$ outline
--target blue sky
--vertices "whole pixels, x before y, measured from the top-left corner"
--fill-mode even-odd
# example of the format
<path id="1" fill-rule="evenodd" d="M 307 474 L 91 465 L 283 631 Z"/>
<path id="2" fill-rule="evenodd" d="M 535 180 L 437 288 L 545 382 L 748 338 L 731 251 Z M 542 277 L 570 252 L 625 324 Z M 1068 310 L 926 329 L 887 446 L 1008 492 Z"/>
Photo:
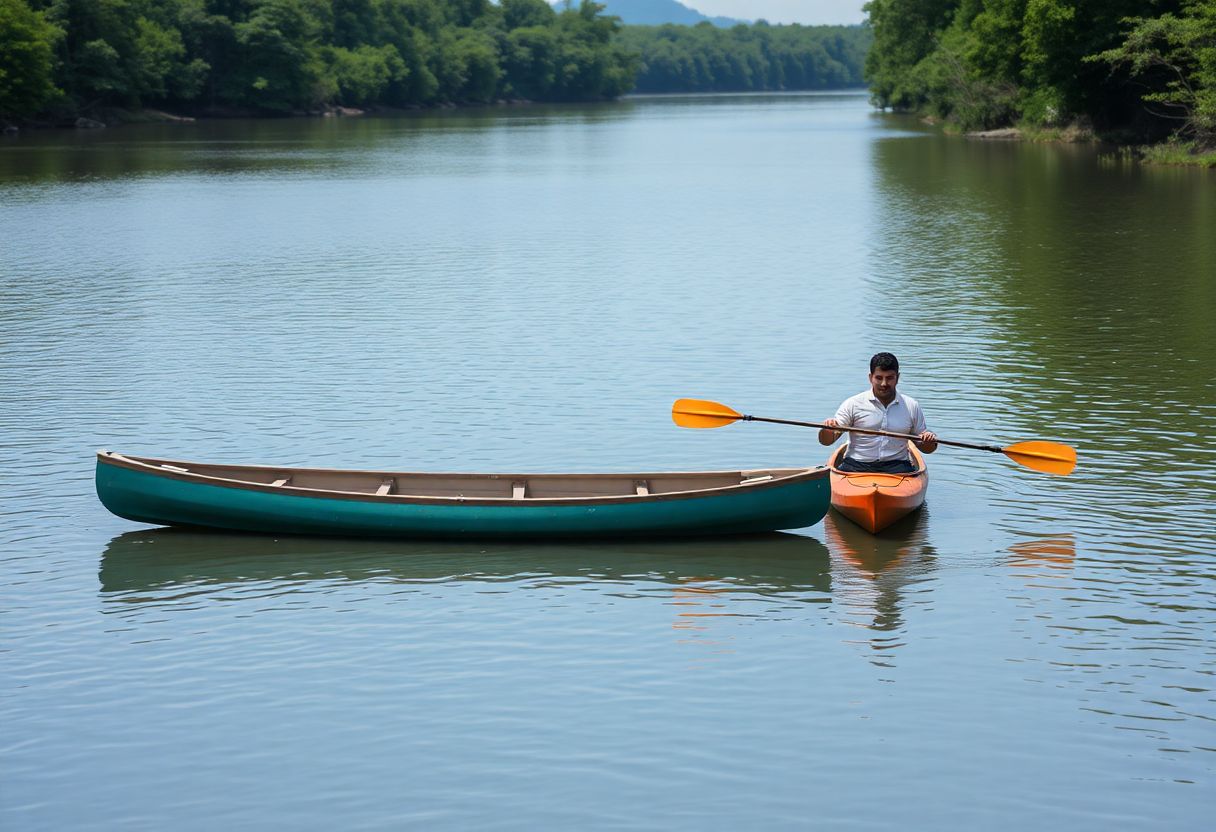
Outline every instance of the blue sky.
<path id="1" fill-rule="evenodd" d="M 866 17 L 862 11 L 865 0 L 680 0 L 684 5 L 708 15 L 720 15 L 744 19 L 767 19 L 770 23 L 845 24 L 859 23 Z"/>

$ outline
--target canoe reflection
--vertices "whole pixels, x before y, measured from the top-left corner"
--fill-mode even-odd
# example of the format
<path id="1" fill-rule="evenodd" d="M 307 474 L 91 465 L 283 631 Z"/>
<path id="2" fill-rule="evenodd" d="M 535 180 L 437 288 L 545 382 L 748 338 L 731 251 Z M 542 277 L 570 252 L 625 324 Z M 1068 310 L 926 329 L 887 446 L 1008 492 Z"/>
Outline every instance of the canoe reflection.
<path id="1" fill-rule="evenodd" d="M 592 582 L 659 583 L 681 587 L 709 585 L 767 595 L 827 595 L 831 589 L 830 558 L 824 544 L 813 538 L 781 533 L 711 540 L 619 543 L 506 544 L 282 538 L 162 529 L 128 532 L 111 539 L 102 555 L 99 576 L 102 594 L 123 594 L 124 601 L 156 601 L 164 593 L 188 587 L 195 593 L 250 582 L 374 581 L 415 582 L 507 582 L 538 577 L 572 577 Z"/>

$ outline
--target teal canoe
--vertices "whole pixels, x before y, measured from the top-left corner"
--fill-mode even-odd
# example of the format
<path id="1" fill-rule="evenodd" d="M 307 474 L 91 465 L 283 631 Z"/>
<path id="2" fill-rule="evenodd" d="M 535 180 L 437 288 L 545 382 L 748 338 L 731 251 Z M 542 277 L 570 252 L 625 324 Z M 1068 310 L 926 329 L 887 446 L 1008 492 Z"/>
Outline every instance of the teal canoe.
<path id="1" fill-rule="evenodd" d="M 279 534 L 434 539 L 473 538 L 610 538 L 748 534 L 807 527 L 822 520 L 831 501 L 827 467 L 700 472 L 624 474 L 458 474 L 381 472 L 198 463 L 124 455 L 102 449 L 97 455 L 96 489 L 103 506 L 116 515 L 135 522 Z"/>

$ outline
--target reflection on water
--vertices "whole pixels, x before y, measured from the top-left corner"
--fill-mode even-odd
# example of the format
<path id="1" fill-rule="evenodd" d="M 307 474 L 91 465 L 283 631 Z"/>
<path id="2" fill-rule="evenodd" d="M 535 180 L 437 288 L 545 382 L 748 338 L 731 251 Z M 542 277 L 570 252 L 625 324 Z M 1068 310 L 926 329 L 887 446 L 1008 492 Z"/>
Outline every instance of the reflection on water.
<path id="1" fill-rule="evenodd" d="M 832 552 L 872 579 L 894 567 L 911 559 L 913 553 L 927 544 L 929 508 L 924 508 L 913 513 L 877 534 L 871 534 L 835 511 L 830 513 L 830 522 L 824 525 L 825 539 Z"/>
<path id="2" fill-rule="evenodd" d="M 929 508 L 923 508 L 877 535 L 871 534 L 834 511 L 830 512 L 823 522 L 824 539 L 835 561 L 835 596 L 847 611 L 847 622 L 873 632 L 863 641 L 875 651 L 870 661 L 886 667 L 893 659 L 889 652 L 905 645 L 908 635 L 902 608 L 909 594 L 929 593 L 933 590 L 932 574 L 936 567 L 936 553 L 928 538 Z"/>
<path id="3" fill-rule="evenodd" d="M 190 125 L 161 124 L 133 125 L 112 131 L 30 131 L 6 139 L 0 154 L 0 182 L 39 185 L 61 182 L 80 184 L 139 177 L 300 176 L 362 175 L 373 172 L 377 165 L 429 173 L 448 172 L 470 175 L 467 160 L 453 153 L 453 147 L 428 143 L 424 139 L 439 132 L 452 136 L 474 136 L 490 149 L 496 132 L 533 130 L 558 124 L 589 127 L 625 116 L 634 105 L 629 102 L 615 102 L 586 107 L 535 106 L 517 110 L 488 108 L 451 111 L 431 111 L 347 120 L 206 120 Z"/>
<path id="4" fill-rule="evenodd" d="M 546 544 L 514 544 L 372 541 L 292 538 L 157 529 L 124 533 L 112 539 L 102 553 L 99 580 L 106 601 L 123 604 L 153 604 L 192 595 L 232 596 L 227 592 L 237 585 L 258 583 L 298 592 L 302 584 L 366 581 L 412 584 L 467 582 L 507 585 L 560 582 L 618 586 L 624 591 L 662 587 L 684 594 L 708 586 L 724 600 L 737 593 L 793 601 L 821 600 L 832 591 L 828 552 L 818 540 L 788 533 L 689 542 L 671 541 L 619 544 L 550 543 Z"/>
<path id="5" fill-rule="evenodd" d="M 1009 562 L 1012 567 L 1044 567 L 1057 570 L 1072 570 L 1076 557 L 1076 546 L 1074 534 L 1062 534 L 1056 537 L 1023 541 L 1010 546 L 1009 550 L 1013 556 Z"/>
<path id="6" fill-rule="evenodd" d="M 1216 522 L 1216 480 L 1204 474 L 1216 465 L 1216 375 L 1205 370 L 1216 358 L 1210 309 L 1216 306 L 1216 182 L 1207 172 L 1191 177 L 1169 169 L 1108 170 L 1096 166 L 1092 149 L 960 141 L 885 139 L 871 145 L 883 199 L 875 252 L 888 268 L 875 282 L 881 313 L 901 319 L 907 337 L 921 346 L 915 366 L 938 434 L 974 435 L 981 430 L 1008 442 L 1039 437 L 1077 446 L 1082 462 L 1071 478 L 1037 482 L 1020 471 L 999 471 L 1005 461 L 973 460 L 970 480 L 1000 505 L 1002 521 L 1016 527 L 1047 520 L 1067 529 L 1084 522 L 1093 533 L 1143 523 L 1145 533 L 1109 542 L 1119 547 L 1178 548 L 1192 555 Z M 933 310 L 933 315 L 903 315 L 910 306 Z"/>
<path id="7" fill-rule="evenodd" d="M 125 533 L 112 539 L 102 555 L 99 578 L 106 611 L 132 623 L 171 610 L 187 611 L 205 603 L 252 603 L 264 610 L 279 604 L 297 604 L 327 595 L 338 585 L 361 582 L 385 586 L 401 602 L 412 592 L 439 593 L 456 584 L 486 585 L 488 592 L 527 592 L 533 590 L 566 593 L 587 590 L 621 599 L 657 599 L 673 609 L 669 626 L 683 644 L 695 649 L 688 666 L 696 666 L 730 651 L 731 633 L 714 631 L 715 620 L 789 617 L 791 608 L 808 603 L 827 603 L 833 578 L 827 549 L 817 539 L 785 533 L 693 542 L 500 544 L 423 543 L 289 538 L 159 529 Z"/>

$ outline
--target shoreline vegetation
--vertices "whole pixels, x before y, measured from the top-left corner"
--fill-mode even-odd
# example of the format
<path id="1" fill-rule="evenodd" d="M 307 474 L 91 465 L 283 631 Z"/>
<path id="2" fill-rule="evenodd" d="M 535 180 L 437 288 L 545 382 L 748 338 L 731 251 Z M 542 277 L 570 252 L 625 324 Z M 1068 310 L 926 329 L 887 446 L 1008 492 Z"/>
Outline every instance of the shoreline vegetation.
<path id="1" fill-rule="evenodd" d="M 0 127 L 34 126 L 95 127 L 128 122 L 223 117 L 352 115 L 472 105 L 613 100 L 629 92 L 680 92 L 832 89 L 863 84 L 862 67 L 871 38 L 868 28 L 857 26 L 771 26 L 764 21 L 720 30 L 707 22 L 696 26 L 626 26 L 589 0 L 555 9 L 542 0 L 201 0 L 0 0 Z"/>
<path id="2" fill-rule="evenodd" d="M 0 127 L 101 127 L 114 124 L 238 117 L 347 116 L 463 106 L 614 100 L 626 94 L 830 90 L 869 86 L 873 103 L 883 109 L 918 114 L 948 131 L 979 139 L 1108 143 L 1123 157 L 1154 163 L 1216 167 L 1216 0 L 1132 0 L 869 0 L 867 26 L 773 26 L 763 21 L 723 28 L 710 25 L 624 25 L 596 2 L 581 0 L 558 10 L 540 0 L 0 0 Z"/>
<path id="3" fill-rule="evenodd" d="M 1118 154 L 1157 164 L 1180 164 L 1216 167 L 1216 0 L 1102 0 L 870 0 L 866 6 L 875 41 L 865 63 L 874 103 L 885 109 L 914 113 L 945 125 L 945 129 L 981 139 L 1021 139 L 1031 141 L 1102 142 L 1118 146 Z"/>

